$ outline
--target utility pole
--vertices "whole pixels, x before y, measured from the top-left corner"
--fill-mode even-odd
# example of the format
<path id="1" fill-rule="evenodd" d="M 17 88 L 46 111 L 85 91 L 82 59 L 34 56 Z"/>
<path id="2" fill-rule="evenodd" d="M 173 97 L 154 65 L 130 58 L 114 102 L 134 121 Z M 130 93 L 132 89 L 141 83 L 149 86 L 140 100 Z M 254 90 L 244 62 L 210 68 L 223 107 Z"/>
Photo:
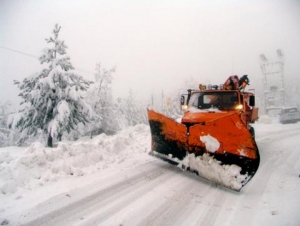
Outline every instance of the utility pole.
<path id="1" fill-rule="evenodd" d="M 260 54 L 261 64 L 261 70 L 263 75 L 264 97 L 264 109 L 266 114 L 270 116 L 277 116 L 285 104 L 284 97 L 285 93 L 284 88 L 284 55 L 282 50 L 278 48 L 277 52 L 277 60 L 269 61 L 264 54 Z"/>

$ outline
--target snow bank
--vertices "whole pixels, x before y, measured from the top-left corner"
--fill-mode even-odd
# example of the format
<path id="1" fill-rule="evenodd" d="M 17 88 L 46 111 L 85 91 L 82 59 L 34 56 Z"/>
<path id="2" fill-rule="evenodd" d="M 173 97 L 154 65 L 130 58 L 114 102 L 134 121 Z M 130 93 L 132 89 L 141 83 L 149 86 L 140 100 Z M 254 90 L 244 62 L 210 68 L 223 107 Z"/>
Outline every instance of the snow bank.
<path id="1" fill-rule="evenodd" d="M 19 189 L 31 189 L 36 186 L 41 186 L 50 181 L 56 181 L 68 177 L 78 177 L 96 172 L 109 166 L 123 162 L 126 158 L 130 158 L 135 154 L 149 152 L 150 148 L 149 130 L 149 126 L 143 125 L 138 125 L 122 131 L 114 136 L 109 136 L 102 134 L 90 140 L 82 140 L 75 142 L 60 142 L 56 148 L 48 148 L 38 142 L 32 144 L 27 148 L 20 151 L 16 154 L 13 150 L 5 148 L 0 148 L 0 194 L 14 193 Z"/>

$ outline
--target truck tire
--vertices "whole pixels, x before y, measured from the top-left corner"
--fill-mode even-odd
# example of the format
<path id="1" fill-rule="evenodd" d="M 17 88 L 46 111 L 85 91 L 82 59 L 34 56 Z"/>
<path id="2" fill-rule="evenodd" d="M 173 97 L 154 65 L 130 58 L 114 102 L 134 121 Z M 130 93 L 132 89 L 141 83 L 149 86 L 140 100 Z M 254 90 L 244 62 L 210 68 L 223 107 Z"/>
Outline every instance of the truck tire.
<path id="1" fill-rule="evenodd" d="M 255 131 L 253 127 L 251 126 L 249 130 L 249 131 L 251 134 L 254 140 L 255 138 Z"/>

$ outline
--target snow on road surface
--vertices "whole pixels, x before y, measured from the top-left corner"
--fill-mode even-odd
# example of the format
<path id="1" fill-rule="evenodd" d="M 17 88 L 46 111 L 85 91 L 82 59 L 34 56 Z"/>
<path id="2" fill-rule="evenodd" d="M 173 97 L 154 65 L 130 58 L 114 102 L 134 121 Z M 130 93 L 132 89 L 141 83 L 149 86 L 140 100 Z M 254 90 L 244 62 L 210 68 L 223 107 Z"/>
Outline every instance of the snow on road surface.
<path id="1" fill-rule="evenodd" d="M 254 178 L 238 193 L 219 186 L 152 157 L 147 154 L 150 150 L 151 139 L 150 130 L 147 125 L 139 125 L 120 132 L 113 136 L 100 135 L 91 140 L 87 138 L 74 142 L 60 142 L 56 148 L 50 149 L 38 143 L 34 143 L 28 148 L 12 147 L 0 148 L 0 225 L 155 225 L 218 225 L 222 226 L 257 225 L 283 225 L 296 226 L 300 225 L 300 217 L 298 212 L 300 208 L 300 123 L 283 125 L 276 122 L 270 123 L 260 122 L 254 125 L 256 132 L 256 138 L 261 158 L 260 166 Z"/>

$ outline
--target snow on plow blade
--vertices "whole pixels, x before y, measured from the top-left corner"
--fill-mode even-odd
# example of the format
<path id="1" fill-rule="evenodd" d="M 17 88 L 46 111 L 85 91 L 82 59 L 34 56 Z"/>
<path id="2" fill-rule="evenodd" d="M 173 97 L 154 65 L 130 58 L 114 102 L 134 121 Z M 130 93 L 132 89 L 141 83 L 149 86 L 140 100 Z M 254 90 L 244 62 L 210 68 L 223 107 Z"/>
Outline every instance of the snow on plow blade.
<path id="1" fill-rule="evenodd" d="M 258 168 L 260 159 L 257 146 L 252 136 L 236 113 L 225 113 L 220 117 L 189 126 L 179 123 L 174 120 L 152 110 L 148 109 L 148 116 L 152 138 L 152 147 L 149 154 L 162 159 L 183 169 L 191 171 L 204 178 L 233 190 L 239 191 L 254 175 Z"/>

